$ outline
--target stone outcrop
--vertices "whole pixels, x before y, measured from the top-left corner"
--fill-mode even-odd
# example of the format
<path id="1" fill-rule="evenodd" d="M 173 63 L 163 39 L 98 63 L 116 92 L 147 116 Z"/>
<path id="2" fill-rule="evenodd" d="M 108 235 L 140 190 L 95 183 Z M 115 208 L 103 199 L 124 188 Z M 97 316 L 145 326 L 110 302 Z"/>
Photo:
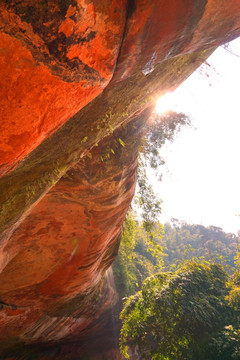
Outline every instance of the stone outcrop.
<path id="1" fill-rule="evenodd" d="M 130 0 L 51 0 L 47 2 L 4 0 L 0 5 L 1 112 L 0 137 L 0 199 L 1 203 L 0 222 L 0 348 L 8 354 L 39 348 L 46 349 L 44 360 L 63 353 L 66 359 L 68 344 L 78 343 L 78 356 L 87 351 L 84 346 L 104 321 L 104 314 L 112 308 L 115 298 L 112 288 L 104 279 L 118 249 L 121 227 L 135 189 L 138 146 L 146 123 L 157 97 L 176 88 L 211 54 L 215 47 L 238 36 L 240 32 L 240 8 L 238 0 L 174 0 L 170 1 Z"/>

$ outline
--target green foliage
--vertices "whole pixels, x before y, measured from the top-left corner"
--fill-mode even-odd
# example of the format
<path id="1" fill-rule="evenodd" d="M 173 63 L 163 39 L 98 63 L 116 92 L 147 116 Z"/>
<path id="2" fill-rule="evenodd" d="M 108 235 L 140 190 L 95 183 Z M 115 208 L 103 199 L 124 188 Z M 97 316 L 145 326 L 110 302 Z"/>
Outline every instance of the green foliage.
<path id="1" fill-rule="evenodd" d="M 161 210 L 161 204 L 155 194 L 151 185 L 150 185 L 146 171 L 147 168 L 151 168 L 158 172 L 158 178 L 161 179 L 161 174 L 160 176 L 158 167 L 164 164 L 164 160 L 160 155 L 160 150 L 166 141 L 172 141 L 175 135 L 179 132 L 182 127 L 190 124 L 190 120 L 188 116 L 182 113 L 178 113 L 170 111 L 162 116 L 156 113 L 152 114 L 150 121 L 148 122 L 146 135 L 145 135 L 139 148 L 138 177 L 139 194 L 138 195 L 138 204 L 142 209 L 143 224 L 146 231 L 150 233 L 154 225 L 158 220 Z"/>
<path id="2" fill-rule="evenodd" d="M 226 234 L 219 228 L 212 226 L 208 228 L 200 225 L 190 225 L 173 219 L 171 224 L 166 224 L 164 228 L 165 235 L 161 225 L 155 224 L 152 231 L 159 232 L 161 236 L 155 234 L 152 242 L 143 226 L 136 222 L 135 247 L 132 256 L 132 266 L 128 266 L 129 271 L 139 271 L 137 276 L 139 287 L 135 287 L 135 292 L 142 286 L 142 290 L 130 297 L 125 304 L 122 314 L 123 325 L 121 337 L 121 352 L 127 358 L 127 345 L 137 345 L 143 359 L 178 360 L 184 359 L 191 360 L 223 360 L 240 359 L 239 344 L 239 336 L 240 328 L 239 319 L 240 297 L 239 262 L 240 255 L 236 252 L 238 237 L 233 234 Z M 163 247 L 165 254 L 160 251 L 159 255 L 162 262 L 164 257 L 166 269 L 178 269 L 174 272 L 156 274 L 158 262 L 157 256 L 152 249 L 156 243 Z M 235 259 L 236 272 L 230 278 L 220 265 L 212 262 L 222 263 L 229 272 L 229 266 L 234 264 Z M 142 268 L 137 265 L 140 258 L 142 262 Z M 144 271 L 146 264 L 151 271 Z M 153 276 L 142 282 L 149 275 Z M 221 256 L 216 256 L 218 251 Z"/>
<path id="3" fill-rule="evenodd" d="M 160 270 L 172 271 L 182 266 L 188 260 L 207 264 L 215 262 L 222 264 L 227 271 L 231 273 L 234 267 L 234 257 L 236 257 L 236 252 L 238 237 L 233 234 L 224 233 L 220 228 L 212 227 L 205 227 L 201 225 L 191 225 L 174 219 L 171 224 L 165 224 L 164 229 L 161 224 L 152 222 L 153 226 L 147 232 L 144 223 L 140 223 L 134 219 L 134 215 L 130 212 L 124 224 L 119 254 L 114 264 L 115 277 L 121 297 L 130 296 L 139 289 L 144 279 Z M 240 285 L 238 270 L 235 273 L 235 283 Z"/>
<path id="4" fill-rule="evenodd" d="M 139 162 L 138 173 L 138 178 L 139 192 L 138 203 L 142 210 L 143 225 L 145 229 L 148 233 L 151 233 L 161 213 L 161 208 L 160 201 L 156 197 L 152 187 L 149 183 L 145 168 L 141 166 L 141 162 Z"/>
<path id="5" fill-rule="evenodd" d="M 200 358 L 202 349 L 210 337 L 216 333 L 226 322 L 227 315 L 231 310 L 225 298 L 228 292 L 227 283 L 228 276 L 221 266 L 213 264 L 209 266 L 191 262 L 186 265 L 174 273 L 160 273 L 146 280 L 143 284 L 142 290 L 128 299 L 121 314 L 123 325 L 121 332 L 121 352 L 127 359 L 127 344 L 138 345 L 139 352 L 143 359 L 160 359 L 165 360 L 196 359 Z"/>
<path id="6" fill-rule="evenodd" d="M 131 268 L 132 259 L 133 255 L 133 251 L 135 247 L 136 223 L 132 214 L 129 212 L 126 218 L 124 223 L 123 228 L 121 239 L 121 243 L 118 255 L 113 267 L 115 278 L 116 285 L 121 296 L 127 296 L 135 291 L 136 291 L 136 284 L 137 280 L 135 275 Z"/>
<path id="7" fill-rule="evenodd" d="M 126 258 L 126 260 L 131 260 L 135 246 L 136 230 L 137 225 L 135 220 L 133 214 L 130 212 L 126 218 L 125 222 L 123 226 L 123 231 L 121 240 L 122 242 L 122 247 L 124 255 Z"/>
<path id="8" fill-rule="evenodd" d="M 232 315 L 229 319 L 228 325 L 227 325 L 212 338 L 211 338 L 207 347 L 203 352 L 202 357 L 205 360 L 213 360 L 211 359 L 220 360 L 239 360 L 240 358 L 240 297 L 239 274 L 239 258 L 240 260 L 239 248 L 237 254 L 235 257 L 235 261 L 236 269 L 229 282 L 230 289 L 229 294 L 225 298 L 232 309 Z"/>
<path id="9" fill-rule="evenodd" d="M 227 299 L 229 303 L 235 310 L 240 309 L 240 286 L 238 286 L 234 285 L 229 293 L 229 294 L 226 299 Z"/>
<path id="10" fill-rule="evenodd" d="M 130 213 L 125 224 L 118 258 L 114 265 L 115 280 L 117 280 L 117 287 L 122 297 L 131 295 L 125 304 L 121 314 L 123 325 L 121 332 L 120 347 L 121 353 L 128 359 L 128 345 L 137 346 L 141 359 L 170 360 L 227 360 L 228 358 L 219 356 L 220 353 L 229 354 L 229 359 L 237 359 L 239 355 L 239 322 L 233 320 L 233 316 L 239 316 L 240 294 L 240 270 L 232 281 L 227 273 L 234 265 L 238 238 L 233 234 L 226 234 L 219 228 L 212 226 L 207 228 L 200 225 L 192 225 L 173 219 L 172 224 L 166 224 L 164 228 L 158 221 L 161 210 L 161 203 L 156 197 L 147 177 L 147 168 L 151 167 L 156 170 L 158 166 L 164 164 L 164 160 L 158 154 L 164 142 L 171 140 L 183 125 L 189 125 L 189 118 L 184 114 L 178 114 L 171 112 L 164 116 L 157 117 L 151 124 L 140 149 L 138 173 L 138 203 L 142 210 L 142 221 L 140 225 Z M 173 272 L 155 273 L 163 268 L 163 259 L 165 255 L 165 270 L 178 269 Z M 239 267 L 240 254 L 235 260 Z M 224 338 L 227 349 L 224 353 Z M 118 138 L 120 145 L 124 145 Z M 220 264 L 224 265 L 225 269 Z"/>
<path id="11" fill-rule="evenodd" d="M 239 245 L 238 243 L 237 248 L 236 256 L 234 257 L 236 269 L 234 275 L 234 282 L 239 285 L 240 285 L 240 250 Z M 240 234 L 239 235 L 240 237 Z"/>
<path id="12" fill-rule="evenodd" d="M 229 233 L 225 233 L 221 228 L 212 226 L 206 227 L 199 225 L 190 225 L 185 222 L 181 222 L 176 219 L 172 219 L 172 222 L 164 225 L 164 235 L 160 243 L 163 248 L 164 253 L 168 256 L 165 257 L 165 265 L 166 269 L 170 270 L 173 264 L 179 267 L 186 259 L 190 259 L 194 258 L 197 259 L 201 262 L 205 261 L 210 262 L 216 262 L 222 264 L 227 271 L 231 273 L 236 265 L 235 257 L 236 255 L 239 238 L 235 234 Z"/>
<path id="13" fill-rule="evenodd" d="M 181 129 L 184 126 L 190 126 L 190 117 L 183 113 L 177 113 L 173 111 L 168 111 L 167 113 L 160 115 L 154 112 L 148 124 L 148 130 L 142 142 L 140 149 L 140 157 L 142 164 L 145 168 L 148 166 L 155 169 L 164 164 L 165 162 L 161 156 L 160 151 L 163 145 L 168 141 L 172 141 L 176 135 Z"/>
<path id="14" fill-rule="evenodd" d="M 163 268 L 164 264 L 163 256 L 164 256 L 162 247 L 160 244 L 162 238 L 164 234 L 164 230 L 163 225 L 158 222 L 154 224 L 154 227 L 151 227 L 150 230 L 146 231 L 146 226 L 145 228 L 143 227 L 144 230 L 147 235 L 147 245 L 148 243 L 147 251 L 151 254 L 154 259 L 156 259 L 155 266 L 157 266 L 159 271 Z"/>
<path id="15" fill-rule="evenodd" d="M 240 360 L 240 329 L 233 326 L 234 325 L 229 325 L 224 327 L 223 331 L 219 332 L 215 337 L 211 339 L 208 346 L 205 350 L 203 354 L 205 360 Z"/>
<path id="16" fill-rule="evenodd" d="M 163 235 L 163 227 L 160 231 L 161 226 L 158 221 L 161 211 L 161 202 L 156 196 L 147 176 L 147 168 L 151 167 L 156 171 L 158 166 L 164 164 L 164 160 L 160 156 L 160 150 L 166 141 L 172 141 L 177 132 L 179 132 L 182 126 L 191 124 L 188 116 L 182 113 L 176 113 L 170 110 L 169 112 L 161 116 L 156 113 L 153 114 L 148 124 L 147 131 L 139 150 L 138 173 L 138 195 L 136 198 L 137 205 L 141 208 L 142 212 L 143 226 L 148 235 L 148 241 L 149 247 L 148 251 L 150 251 L 154 257 L 158 258 L 158 265 L 160 269 L 163 265 L 162 256 L 162 248 L 158 241 Z M 158 230 L 156 233 L 156 227 L 157 226 Z"/>
<path id="17" fill-rule="evenodd" d="M 155 264 L 152 257 L 148 252 L 148 236 L 141 226 L 134 218 L 133 214 L 129 212 L 124 223 L 120 246 L 118 256 L 113 265 L 114 276 L 117 289 L 121 298 L 131 295 L 137 291 L 141 287 L 143 280 L 154 273 L 154 266 Z M 137 251 L 136 249 L 140 242 L 145 251 Z"/>

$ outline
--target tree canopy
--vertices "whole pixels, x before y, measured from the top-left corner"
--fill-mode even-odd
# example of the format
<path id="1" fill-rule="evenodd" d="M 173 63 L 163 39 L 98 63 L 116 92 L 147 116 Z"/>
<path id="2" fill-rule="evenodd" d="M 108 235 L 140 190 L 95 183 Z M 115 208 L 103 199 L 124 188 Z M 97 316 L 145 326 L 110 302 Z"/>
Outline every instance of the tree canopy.
<path id="1" fill-rule="evenodd" d="M 170 112 L 162 116 L 155 115 L 154 121 L 150 122 L 145 138 L 140 147 L 138 177 L 139 190 L 137 199 L 142 211 L 142 220 L 138 221 L 130 212 L 124 225 L 119 255 L 114 265 L 115 278 L 121 298 L 131 295 L 125 302 L 121 315 L 122 323 L 120 342 L 121 353 L 128 359 L 128 346 L 136 348 L 142 359 L 151 360 L 221 360 L 240 359 L 240 326 L 239 322 L 240 298 L 240 255 L 236 257 L 239 238 L 233 234 L 226 234 L 221 228 L 213 226 L 192 225 L 174 219 L 163 227 L 159 222 L 159 216 L 161 212 L 161 202 L 156 197 L 147 177 L 147 169 L 151 168 L 156 169 L 165 162 L 160 155 L 160 149 L 167 140 L 171 141 L 182 126 L 190 123 L 189 119 L 185 114 Z M 237 265 L 237 270 L 231 275 Z"/>
<path id="2" fill-rule="evenodd" d="M 143 359 L 167 360 L 194 359 L 198 360 L 202 358 L 201 356 L 203 347 L 223 326 L 228 324 L 229 316 L 232 316 L 233 309 L 228 304 L 226 297 L 229 291 L 227 281 L 229 276 L 220 265 L 215 264 L 205 265 L 191 262 L 175 272 L 160 273 L 148 279 L 143 283 L 142 290 L 128 299 L 121 314 L 123 325 L 121 333 L 121 351 L 127 359 L 127 345 L 138 346 L 138 350 Z"/>

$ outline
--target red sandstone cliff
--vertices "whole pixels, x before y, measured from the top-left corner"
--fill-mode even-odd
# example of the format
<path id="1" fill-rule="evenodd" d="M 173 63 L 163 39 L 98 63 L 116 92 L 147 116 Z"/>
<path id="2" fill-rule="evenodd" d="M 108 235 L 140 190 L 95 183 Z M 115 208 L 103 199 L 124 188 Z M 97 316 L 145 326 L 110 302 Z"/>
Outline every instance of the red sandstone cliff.
<path id="1" fill-rule="evenodd" d="M 50 0 L 46 2 L 3 0 L 0 5 L 1 114 L 0 133 L 0 198 L 1 202 L 0 225 L 1 236 L 0 255 L 0 348 L 9 350 L 20 344 L 49 346 L 58 344 L 58 354 L 66 353 L 65 343 L 77 341 L 80 350 L 90 337 L 99 331 L 103 313 L 113 305 L 115 300 L 112 290 L 103 281 L 106 272 L 116 255 L 121 227 L 135 188 L 138 145 L 147 119 L 154 105 L 154 99 L 165 92 L 174 89 L 192 73 L 209 55 L 215 47 L 238 36 L 240 32 L 240 4 L 238 0 L 174 0 L 170 1 L 130 0 Z"/>

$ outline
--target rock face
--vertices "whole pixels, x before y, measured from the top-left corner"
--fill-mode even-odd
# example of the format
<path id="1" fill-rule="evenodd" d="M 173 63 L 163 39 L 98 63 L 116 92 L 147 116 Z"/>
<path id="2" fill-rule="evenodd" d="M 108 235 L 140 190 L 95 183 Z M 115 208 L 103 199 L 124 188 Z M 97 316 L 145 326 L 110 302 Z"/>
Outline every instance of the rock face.
<path id="1" fill-rule="evenodd" d="M 108 324 L 104 314 L 111 312 L 115 299 L 107 271 L 117 253 L 121 228 L 135 189 L 138 146 L 147 120 L 151 113 L 156 97 L 174 89 L 192 73 L 209 55 L 215 47 L 238 36 L 240 32 L 240 8 L 238 0 L 174 0 L 170 1 L 130 0 L 54 0 L 46 2 L 5 0 L 0 3 L 1 14 L 0 25 L 1 92 L 0 157 L 0 199 L 1 203 L 0 224 L 0 346 L 4 359 L 4 351 L 16 358 L 16 354 L 40 350 L 45 351 L 43 359 L 75 357 L 68 351 L 70 344 L 79 358 L 88 352 L 87 345 L 93 334 L 101 339 L 101 326 Z"/>
<path id="2" fill-rule="evenodd" d="M 2 119 L 1 124 L 1 173 L 8 172 L 14 164 L 30 152 L 54 131 L 99 94 L 109 82 L 112 76 L 122 39 L 126 15 L 126 0 L 80 1 L 73 0 L 38 2 L 26 0 L 20 1 L 1 1 L 1 46 L 1 102 Z"/>

